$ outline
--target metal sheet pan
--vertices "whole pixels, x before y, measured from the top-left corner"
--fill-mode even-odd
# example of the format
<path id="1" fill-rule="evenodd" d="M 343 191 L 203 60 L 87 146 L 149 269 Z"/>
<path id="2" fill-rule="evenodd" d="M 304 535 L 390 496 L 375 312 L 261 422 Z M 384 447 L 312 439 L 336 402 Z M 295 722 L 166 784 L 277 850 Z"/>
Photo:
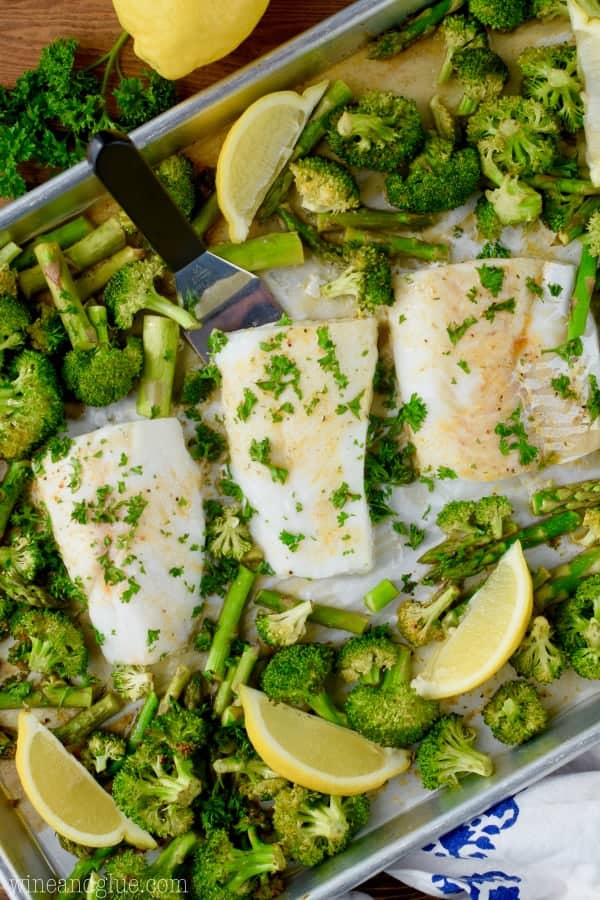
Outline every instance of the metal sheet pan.
<path id="1" fill-rule="evenodd" d="M 458 790 L 435 793 L 390 817 L 357 841 L 343 854 L 294 878 L 283 896 L 287 900 L 329 900 L 382 870 L 400 855 L 422 845 L 512 793 L 517 792 L 565 763 L 600 741 L 600 692 L 570 706 L 553 721 L 551 728 L 525 746 L 496 755 L 497 773 L 489 779 L 466 779 Z M 355 51 L 370 36 L 379 33 L 424 5 L 420 0 L 361 0 L 343 11 L 209 89 L 193 97 L 134 132 L 134 138 L 152 163 L 224 126 L 260 94 L 304 82 Z M 102 188 L 83 162 L 0 210 L 0 244 L 10 239 L 21 242 L 85 208 L 102 195 Z M 0 880 L 12 899 L 23 900 L 50 894 L 54 872 L 48 856 L 5 790 L 0 795 Z"/>

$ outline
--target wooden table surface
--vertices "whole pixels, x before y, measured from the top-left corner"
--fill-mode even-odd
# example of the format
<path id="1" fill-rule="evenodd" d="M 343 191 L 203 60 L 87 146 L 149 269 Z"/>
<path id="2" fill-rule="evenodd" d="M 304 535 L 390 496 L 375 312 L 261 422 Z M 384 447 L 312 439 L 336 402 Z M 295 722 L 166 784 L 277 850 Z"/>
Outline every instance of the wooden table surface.
<path id="1" fill-rule="evenodd" d="M 26 0 L 0 0 L 0 84 L 11 85 L 25 69 L 36 65 L 41 48 L 58 37 L 73 36 L 80 40 L 82 61 L 87 62 L 99 57 L 114 41 L 121 30 L 109 0 Z M 349 5 L 348 0 L 302 0 L 296 3 L 285 0 L 271 0 L 270 6 L 254 32 L 245 42 L 226 58 L 198 70 L 178 82 L 179 99 L 183 99 L 198 90 L 213 84 L 218 80 Z M 379 875 L 361 887 L 373 897 L 388 900 L 422 900 L 427 896 L 385 875 Z M 120 59 L 125 74 L 134 74 L 143 67 L 135 57 L 129 41 Z"/>

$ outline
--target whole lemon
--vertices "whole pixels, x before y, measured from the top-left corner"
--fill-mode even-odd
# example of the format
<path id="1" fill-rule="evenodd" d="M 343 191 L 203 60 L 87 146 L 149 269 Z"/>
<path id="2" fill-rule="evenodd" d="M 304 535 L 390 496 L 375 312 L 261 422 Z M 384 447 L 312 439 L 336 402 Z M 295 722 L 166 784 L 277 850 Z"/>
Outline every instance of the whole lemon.
<path id="1" fill-rule="evenodd" d="M 222 3 L 215 0 L 155 0 L 150 4 L 145 0 L 113 0 L 113 4 L 121 25 L 134 39 L 134 50 L 137 56 L 146 62 L 167 79 L 176 79 L 185 76 L 197 68 L 221 58 L 237 47 L 252 31 L 266 10 L 269 0 L 226 0 Z"/>

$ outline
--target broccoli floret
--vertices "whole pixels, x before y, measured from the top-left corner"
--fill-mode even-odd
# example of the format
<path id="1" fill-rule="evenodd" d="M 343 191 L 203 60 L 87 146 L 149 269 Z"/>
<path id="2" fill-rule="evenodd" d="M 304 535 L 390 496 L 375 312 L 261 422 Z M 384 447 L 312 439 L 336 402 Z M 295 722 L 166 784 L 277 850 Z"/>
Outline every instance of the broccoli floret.
<path id="1" fill-rule="evenodd" d="M 28 328 L 29 339 L 33 349 L 50 356 L 56 355 L 64 351 L 69 344 L 68 336 L 57 308 L 43 304 L 40 308 L 40 314 Z"/>
<path id="2" fill-rule="evenodd" d="M 497 241 L 485 243 L 481 250 L 477 255 L 476 259 L 488 259 L 511 258 L 512 254 L 510 250 L 499 242 Z"/>
<path id="3" fill-rule="evenodd" d="M 197 836 L 192 832 L 188 832 L 171 841 L 149 866 L 143 855 L 129 848 L 121 850 L 109 858 L 104 869 L 103 889 L 107 892 L 108 900 L 117 900 L 125 895 L 141 898 L 152 898 L 152 900 L 175 900 L 184 894 L 182 887 L 182 879 L 172 877 L 198 842 Z"/>
<path id="4" fill-rule="evenodd" d="M 183 328 L 192 329 L 198 327 L 198 322 L 190 312 L 160 294 L 155 287 L 155 282 L 165 271 L 164 263 L 157 256 L 126 264 L 112 276 L 104 290 L 104 301 L 112 316 L 117 327 L 123 331 L 131 328 L 135 314 L 145 309 L 172 319 L 180 324 Z"/>
<path id="5" fill-rule="evenodd" d="M 413 647 L 423 646 L 435 640 L 441 640 L 447 635 L 440 619 L 460 595 L 460 589 L 455 585 L 444 585 L 434 594 L 432 598 L 426 602 L 407 599 L 399 606 L 397 614 L 398 631 Z"/>
<path id="6" fill-rule="evenodd" d="M 54 369 L 45 356 L 32 350 L 23 350 L 10 366 L 8 377 L 0 379 L 0 457 L 9 460 L 26 457 L 61 427 L 64 421 L 64 410 Z"/>
<path id="7" fill-rule="evenodd" d="M 506 96 L 482 103 L 468 121 L 467 134 L 470 142 L 478 145 L 484 174 L 498 186 L 505 174 L 526 176 L 548 171 L 556 160 L 558 151 L 557 137 L 559 129 L 555 117 L 536 99 L 513 96 Z"/>
<path id="8" fill-rule="evenodd" d="M 512 513 L 512 507 L 507 497 L 502 495 L 491 495 L 480 498 L 476 503 L 474 513 L 474 520 L 477 526 L 483 530 L 492 540 L 499 540 L 503 535 L 507 520 L 510 520 Z"/>
<path id="9" fill-rule="evenodd" d="M 316 866 L 324 859 L 343 851 L 359 829 L 367 823 L 371 804 L 365 794 L 348 797 L 332 796 L 310 791 L 296 785 L 282 789 L 275 798 L 273 813 L 273 826 L 285 854 L 303 865 Z"/>
<path id="10" fill-rule="evenodd" d="M 582 677 L 592 679 L 600 679 L 600 575 L 593 575 L 580 583 L 574 595 L 559 604 L 554 619 L 557 638 L 565 651 L 571 667 Z"/>
<path id="11" fill-rule="evenodd" d="M 451 76 L 452 72 L 453 56 L 457 51 L 467 47 L 474 47 L 484 48 L 488 46 L 487 32 L 478 20 L 462 13 L 457 13 L 442 20 L 439 30 L 445 45 L 445 55 L 438 78 L 439 83 L 446 82 Z"/>
<path id="12" fill-rule="evenodd" d="M 371 90 L 357 103 L 346 107 L 332 118 L 327 137 L 330 147 L 340 158 L 357 167 L 392 172 L 415 155 L 423 144 L 424 134 L 417 106 L 414 100 L 387 91 Z"/>
<path id="13" fill-rule="evenodd" d="M 30 671 L 48 675 L 55 674 L 66 679 L 71 679 L 83 674 L 87 670 L 88 654 L 82 633 L 67 616 L 60 612 L 43 609 L 26 609 L 17 613 L 11 621 L 11 633 L 16 641 L 9 653 L 12 662 L 25 665 Z"/>
<path id="14" fill-rule="evenodd" d="M 439 717 L 440 711 L 438 702 L 420 697 L 410 685 L 411 673 L 411 652 L 408 647 L 398 645 L 398 661 L 384 673 L 379 685 L 360 684 L 349 693 L 344 708 L 350 727 L 369 739 L 386 747 L 404 747 L 421 739 Z"/>
<path id="15" fill-rule="evenodd" d="M 434 95 L 431 99 L 429 105 L 430 110 L 433 120 L 435 130 L 439 137 L 456 143 L 458 136 L 458 128 L 454 117 L 439 95 Z"/>
<path id="16" fill-rule="evenodd" d="M 475 209 L 475 213 L 479 237 L 491 241 L 495 241 L 499 239 L 503 229 L 503 225 L 498 216 L 493 205 L 487 199 L 484 194 L 478 198 Z"/>
<path id="17" fill-rule="evenodd" d="M 17 298 L 18 293 L 16 272 L 7 265 L 5 264 L 0 264 L 0 296 L 7 295 L 14 298 Z"/>
<path id="18" fill-rule="evenodd" d="M 336 665 L 338 672 L 346 682 L 354 682 L 359 681 L 363 684 L 379 684 L 382 670 L 389 670 L 397 663 L 399 645 L 392 640 L 389 626 L 378 626 L 358 636 L 351 638 L 343 644 L 338 652 Z"/>
<path id="19" fill-rule="evenodd" d="M 476 501 L 470 500 L 454 500 L 447 503 L 437 515 L 436 523 L 451 539 L 460 541 L 473 537 L 494 540 L 500 539 L 508 526 L 512 515 L 512 507 L 507 497 L 502 495 L 491 495 L 483 497 Z"/>
<path id="20" fill-rule="evenodd" d="M 333 281 L 321 286 L 320 295 L 329 299 L 344 296 L 351 296 L 355 301 L 360 311 L 366 314 L 371 314 L 380 306 L 390 306 L 394 301 L 391 269 L 388 255 L 383 247 L 370 243 L 349 251 L 349 267 Z"/>
<path id="21" fill-rule="evenodd" d="M 464 203 L 477 188 L 481 175 L 481 171 L 477 152 L 472 148 L 455 149 L 452 142 L 436 136 L 431 136 L 427 139 L 423 152 L 410 163 L 408 174 L 405 178 L 398 172 L 387 176 L 385 188 L 388 201 L 396 207 L 418 213 L 437 212 L 456 208 Z"/>
<path id="22" fill-rule="evenodd" d="M 485 192 L 486 197 L 492 206 L 502 225 L 515 225 L 532 222 L 539 218 L 542 212 L 542 195 L 517 177 L 506 175 L 502 180 L 497 188 Z"/>
<path id="23" fill-rule="evenodd" d="M 0 292 L 0 364 L 3 362 L 5 350 L 16 350 L 24 345 L 27 334 L 27 330 L 30 323 L 30 316 L 27 307 L 13 295 Z"/>
<path id="24" fill-rule="evenodd" d="M 517 745 L 525 742 L 545 728 L 548 721 L 548 715 L 534 687 L 525 680 L 513 680 L 502 684 L 484 706 L 482 712 L 484 722 L 488 725 L 496 739 L 506 744 Z"/>
<path id="25" fill-rule="evenodd" d="M 457 714 L 448 714 L 439 719 L 422 741 L 417 751 L 416 761 L 424 787 L 431 790 L 446 786 L 458 786 L 460 777 L 470 773 L 486 776 L 492 775 L 494 770 L 493 761 L 489 755 L 476 750 L 473 746 L 477 738 L 477 731 L 466 724 L 463 718 Z"/>
<path id="26" fill-rule="evenodd" d="M 174 750 L 165 742 L 145 735 L 143 743 L 131 754 L 126 757 L 124 764 L 115 777 L 112 788 L 113 797 L 118 807 L 137 824 L 159 837 L 175 836 L 185 833 L 192 827 L 194 816 L 190 804 L 202 791 L 202 782 L 194 774 L 192 761 Z"/>
<path id="27" fill-rule="evenodd" d="M 306 634 L 306 622 L 313 609 L 311 601 L 303 601 L 280 613 L 260 614 L 256 616 L 255 625 L 259 638 L 267 645 L 275 647 L 285 647 L 296 643 Z"/>
<path id="28" fill-rule="evenodd" d="M 15 532 L 10 535 L 10 544 L 0 547 L 0 568 L 8 575 L 15 575 L 25 583 L 33 582 L 44 566 L 44 558 L 39 545 L 20 532 Z"/>
<path id="29" fill-rule="evenodd" d="M 468 47 L 456 52 L 453 57 L 452 66 L 460 82 L 464 92 L 456 111 L 459 116 L 471 116 L 482 102 L 491 102 L 500 95 L 509 77 L 508 68 L 499 55 L 486 47 Z"/>
<path id="30" fill-rule="evenodd" d="M 334 650 L 327 645 L 315 643 L 305 643 L 284 647 L 277 651 L 267 664 L 261 676 L 261 687 L 270 699 L 302 707 L 308 706 L 324 718 L 339 724 L 345 724 L 345 719 L 328 695 L 325 688 L 325 681 L 331 673 L 334 662 Z"/>
<path id="31" fill-rule="evenodd" d="M 208 735 L 208 728 L 206 722 L 198 713 L 184 708 L 171 699 L 168 711 L 154 718 L 146 733 L 149 739 L 165 745 L 173 752 L 185 758 L 189 757 L 205 746 Z"/>
<path id="32" fill-rule="evenodd" d="M 240 561 L 249 553 L 253 546 L 247 518 L 243 516 L 241 507 L 237 504 L 223 507 L 223 515 L 215 518 L 210 522 L 208 547 L 212 555 L 218 558 L 226 557 Z"/>
<path id="33" fill-rule="evenodd" d="M 111 674 L 113 685 L 116 692 L 122 697 L 130 701 L 134 701 L 146 696 L 153 690 L 153 677 L 152 672 L 142 665 L 124 664 L 118 664 L 114 666 Z"/>
<path id="34" fill-rule="evenodd" d="M 143 361 L 143 353 L 141 339 L 129 336 L 124 348 L 103 344 L 92 350 L 70 350 L 64 360 L 62 371 L 65 384 L 75 397 L 87 405 L 94 407 L 103 407 L 122 399 L 130 392 L 142 369 Z"/>
<path id="35" fill-rule="evenodd" d="M 588 548 L 600 542 L 600 508 L 594 507 L 585 511 L 582 522 L 580 527 L 571 534 L 571 539 L 580 544 L 584 547 Z"/>
<path id="36" fill-rule="evenodd" d="M 518 648 L 510 659 L 510 663 L 518 674 L 524 677 L 533 678 L 540 683 L 547 684 L 558 678 L 567 667 L 567 659 L 562 649 L 553 642 L 553 629 L 546 617 L 540 615 L 533 618 L 526 634 Z"/>
<path id="37" fill-rule="evenodd" d="M 10 621 L 15 609 L 15 604 L 13 600 L 5 596 L 0 596 L 0 641 L 10 635 Z"/>
<path id="38" fill-rule="evenodd" d="M 175 154 L 163 160 L 155 169 L 155 173 L 167 191 L 186 218 L 190 218 L 194 208 L 196 200 L 194 177 L 194 167 L 190 160 L 182 154 Z"/>
<path id="39" fill-rule="evenodd" d="M 233 775 L 236 790 L 249 800 L 262 802 L 272 800 L 289 782 L 280 776 L 263 762 L 246 738 L 235 754 L 214 760 L 212 765 L 215 772 L 220 779 L 225 775 Z M 228 729 L 237 730 L 236 726 L 227 726 Z"/>
<path id="40" fill-rule="evenodd" d="M 111 732 L 99 730 L 90 735 L 81 754 L 81 760 L 88 770 L 95 774 L 105 773 L 109 763 L 123 759 L 126 753 L 126 743 L 124 739 Z"/>
<path id="41" fill-rule="evenodd" d="M 549 20 L 561 17 L 568 18 L 569 14 L 567 0 L 531 0 L 531 12 L 534 17 L 540 19 L 545 19 Z"/>
<path id="42" fill-rule="evenodd" d="M 234 845 L 224 828 L 209 831 L 205 839 L 200 842 L 193 856 L 192 873 L 192 885 L 196 897 L 205 900 L 234 900 L 245 897 L 258 897 L 257 889 L 260 881 L 260 891 L 264 891 L 269 876 L 282 871 L 287 865 L 281 846 L 277 843 L 267 845 L 259 840 L 253 827 L 246 831 L 250 847 L 243 850 Z M 266 898 L 270 893 L 261 893 Z"/>
<path id="43" fill-rule="evenodd" d="M 600 257 L 600 210 L 596 210 L 590 217 L 587 223 L 586 230 L 586 239 L 589 250 L 592 256 Z"/>
<path id="44" fill-rule="evenodd" d="M 527 19 L 529 14 L 529 8 L 526 0 L 478 0 L 469 0 L 468 4 L 470 13 L 477 18 L 480 22 L 493 30 L 508 31 L 515 29 Z"/>
<path id="45" fill-rule="evenodd" d="M 577 57 L 575 45 L 565 43 L 556 45 L 526 48 L 518 58 L 518 65 L 523 75 L 522 92 L 524 96 L 533 98 L 542 103 L 544 107 L 556 115 L 566 131 L 574 133 L 582 127 L 584 110 L 582 97 L 583 83 L 577 67 Z"/>
<path id="46" fill-rule="evenodd" d="M 475 512 L 476 504 L 474 500 L 452 500 L 447 503 L 438 514 L 436 519 L 436 523 L 451 539 L 461 540 L 480 533 L 480 530 L 473 520 Z"/>
<path id="47" fill-rule="evenodd" d="M 360 205 L 360 192 L 354 177 L 344 166 L 333 160 L 318 156 L 306 156 L 289 165 L 294 177 L 295 185 L 304 208 L 314 213 L 341 212 L 356 208 Z"/>

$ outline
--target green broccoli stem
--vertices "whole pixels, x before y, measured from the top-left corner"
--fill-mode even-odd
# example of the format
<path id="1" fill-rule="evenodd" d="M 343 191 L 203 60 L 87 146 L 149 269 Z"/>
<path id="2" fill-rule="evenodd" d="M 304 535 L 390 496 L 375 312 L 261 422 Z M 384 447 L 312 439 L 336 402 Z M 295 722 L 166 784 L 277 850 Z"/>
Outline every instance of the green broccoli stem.
<path id="1" fill-rule="evenodd" d="M 145 255 L 144 250 L 125 245 L 121 250 L 89 268 L 75 281 L 80 299 L 84 301 L 101 291 L 116 272 L 127 264 L 141 259 Z"/>
<path id="2" fill-rule="evenodd" d="M 393 600 L 398 596 L 399 592 L 395 585 L 388 579 L 384 579 L 365 594 L 364 601 L 365 606 L 374 613 L 378 613 L 388 605 Z"/>
<path id="3" fill-rule="evenodd" d="M 277 212 L 287 229 L 292 232 L 297 232 L 303 241 L 310 249 L 315 254 L 327 260 L 338 259 L 342 262 L 342 255 L 341 248 L 328 241 L 323 239 L 315 228 L 296 216 L 289 210 L 284 207 L 279 207 Z"/>
<path id="4" fill-rule="evenodd" d="M 600 505 L 600 479 L 591 479 L 583 481 L 541 489 L 533 493 L 530 498 L 530 505 L 534 515 L 545 515 L 559 510 L 578 509 Z"/>
<path id="5" fill-rule="evenodd" d="M 382 690 L 391 693 L 396 692 L 401 685 L 409 684 L 411 679 L 412 655 L 410 648 L 404 645 L 398 645 L 398 655 L 397 660 L 392 667 L 386 670 L 382 682 Z"/>
<path id="6" fill-rule="evenodd" d="M 64 880 L 64 886 L 57 896 L 57 900 L 79 900 L 81 897 L 81 886 L 88 879 L 92 873 L 99 871 L 102 867 L 105 860 L 116 851 L 116 847 L 109 847 L 96 849 L 90 858 L 78 860 L 70 874 Z"/>
<path id="7" fill-rule="evenodd" d="M 122 701 L 117 695 L 108 691 L 102 698 L 86 709 L 83 709 L 67 722 L 54 730 L 55 736 L 65 744 L 70 746 L 80 744 L 91 732 L 95 730 L 108 719 L 120 711 L 122 707 Z"/>
<path id="8" fill-rule="evenodd" d="M 418 227 L 431 223 L 431 217 L 407 212 L 371 209 L 365 207 L 360 209 L 341 212 L 319 213 L 316 218 L 318 232 L 341 228 L 394 229 L 407 226 Z"/>
<path id="9" fill-rule="evenodd" d="M 287 232 L 276 232 L 253 238 L 238 244 L 230 243 L 220 243 L 209 246 L 210 252 L 244 269 L 255 272 L 273 268 L 282 268 L 300 265 L 304 262 L 304 253 L 302 241 L 297 233 L 293 231 Z"/>
<path id="10" fill-rule="evenodd" d="M 62 249 L 66 249 L 81 240 L 93 230 L 93 226 L 84 216 L 80 216 L 62 225 L 35 238 L 19 255 L 15 260 L 13 266 L 17 271 L 21 271 L 36 264 L 34 249 L 37 244 L 44 242 L 57 242 Z"/>
<path id="11" fill-rule="evenodd" d="M 308 621 L 329 628 L 346 631 L 359 635 L 364 633 L 370 621 L 370 617 L 366 614 L 320 604 L 313 603 L 312 613 L 308 616 Z M 263 588 L 256 594 L 255 603 L 270 609 L 275 612 L 280 613 L 302 602 L 286 600 L 277 592 Z"/>
<path id="12" fill-rule="evenodd" d="M 125 247 L 125 232 L 116 218 L 111 218 L 93 230 L 86 236 L 66 250 L 63 255 L 70 271 L 76 274 L 92 266 Z M 35 266 L 21 272 L 18 277 L 19 286 L 25 296 L 29 299 L 36 293 L 44 289 L 47 280 L 40 266 Z M 38 248 L 43 245 L 39 244 L 34 247 L 34 254 L 39 261 Z M 58 246 L 57 242 L 45 242 L 54 244 Z"/>
<path id="13" fill-rule="evenodd" d="M 465 94 L 461 99 L 456 109 L 456 115 L 462 117 L 468 117 L 474 113 L 479 105 L 479 101 L 469 97 Z"/>
<path id="14" fill-rule="evenodd" d="M 566 510 L 540 522 L 524 527 L 498 541 L 479 547 L 469 548 L 462 554 L 458 545 L 455 553 L 428 572 L 422 580 L 424 584 L 432 585 L 444 580 L 459 582 L 472 575 L 477 574 L 497 562 L 516 540 L 520 540 L 524 550 L 550 541 L 554 538 L 573 531 L 580 526 L 583 520 L 583 515 L 574 510 Z"/>
<path id="15" fill-rule="evenodd" d="M 160 701 L 158 708 L 158 716 L 167 712 L 170 706 L 173 701 L 177 702 L 192 678 L 192 672 L 186 665 L 180 664 L 176 668 L 164 693 Z"/>
<path id="16" fill-rule="evenodd" d="M 569 178 L 544 174 L 537 174 L 526 178 L 527 183 L 536 189 L 554 191 L 561 193 L 575 194 L 588 196 L 600 194 L 600 187 L 593 186 L 592 181 L 575 178 Z"/>
<path id="17" fill-rule="evenodd" d="M 597 258 L 591 254 L 587 241 L 583 240 L 582 245 L 582 251 L 572 298 L 567 334 L 567 342 L 582 337 L 585 332 L 592 296 L 595 290 L 597 267 Z"/>
<path id="18" fill-rule="evenodd" d="M 550 576 L 534 593 L 534 604 L 537 610 L 543 611 L 559 602 L 568 598 L 576 589 L 580 580 L 586 577 L 600 573 L 600 546 L 592 546 L 565 563 L 561 564 L 550 571 Z"/>
<path id="19" fill-rule="evenodd" d="M 584 233 L 589 219 L 594 212 L 600 208 L 600 197 L 595 196 L 591 196 L 584 201 L 573 214 L 569 220 L 561 229 L 557 235 L 561 244 L 566 245 Z"/>
<path id="20" fill-rule="evenodd" d="M 151 691 L 146 697 L 142 706 L 141 706 L 127 740 L 127 750 L 128 754 L 133 753 L 141 743 L 147 729 L 157 714 L 159 707 L 159 698 L 155 692 Z"/>
<path id="21" fill-rule="evenodd" d="M 4 691 L 0 690 L 0 710 L 9 709 L 15 709 L 24 707 L 31 708 L 43 708 L 47 707 L 60 708 L 90 708 L 93 698 L 93 690 L 91 686 L 80 687 L 64 684 L 47 684 L 33 690 L 22 699 L 15 698 L 14 693 L 9 690 Z"/>
<path id="22" fill-rule="evenodd" d="M 344 233 L 344 241 L 353 246 L 362 246 L 372 243 L 380 243 L 387 247 L 390 253 L 394 255 L 403 255 L 430 261 L 446 261 L 449 257 L 449 247 L 445 244 L 436 244 L 424 242 L 416 238 L 352 228 L 347 228 Z"/>
<path id="23" fill-rule="evenodd" d="M 143 319 L 143 329 L 142 336 L 144 356 L 142 373 L 137 393 L 136 408 L 138 414 L 152 419 L 169 417 L 171 413 L 172 398 L 179 338 L 179 327 L 177 322 L 163 316 L 145 315 Z"/>
<path id="24" fill-rule="evenodd" d="M 100 346 L 109 346 L 108 319 L 106 307 L 98 305 L 94 305 L 87 308 L 88 316 L 95 329 Z"/>
<path id="25" fill-rule="evenodd" d="M 8 465 L 6 473 L 0 487 L 0 536 L 3 535 L 6 529 L 14 508 L 21 495 L 26 484 L 31 476 L 31 471 L 30 462 L 23 460 L 12 460 Z"/>
<path id="26" fill-rule="evenodd" d="M 206 233 L 216 222 L 220 215 L 217 195 L 215 190 L 208 198 L 202 206 L 196 216 L 192 219 L 191 224 L 199 237 L 203 238 Z"/>
<path id="27" fill-rule="evenodd" d="M 232 698 L 232 684 L 236 668 L 236 663 L 232 662 L 227 665 L 225 676 L 221 682 L 215 695 L 213 703 L 213 711 L 216 716 L 222 716 L 226 708 L 230 705 Z"/>
<path id="28" fill-rule="evenodd" d="M 433 32 L 444 18 L 461 8 L 466 0 L 438 0 L 438 2 L 424 10 L 412 18 L 402 29 L 385 32 L 370 45 L 369 54 L 370 59 L 387 59 L 399 53 L 421 38 L 425 37 Z"/>
<path id="29" fill-rule="evenodd" d="M 172 875 L 175 870 L 183 863 L 188 855 L 198 842 L 198 837 L 195 833 L 190 831 L 175 838 L 164 848 L 160 854 L 149 867 L 148 874 L 152 877 L 163 877 Z"/>
<path id="30" fill-rule="evenodd" d="M 278 208 L 286 198 L 293 184 L 294 178 L 288 164 L 306 155 L 316 146 L 326 133 L 332 113 L 349 103 L 353 97 L 351 89 L 341 80 L 334 80 L 328 87 L 301 133 L 294 147 L 290 160 L 276 178 L 270 187 L 257 213 L 258 220 L 263 221 L 276 213 Z"/>
<path id="31" fill-rule="evenodd" d="M 260 875 L 276 871 L 280 868 L 276 854 L 279 845 L 275 844 L 271 845 L 264 843 L 258 839 L 255 828 L 251 827 L 246 831 L 252 850 L 239 851 L 235 852 L 235 873 L 228 879 L 226 891 L 233 897 L 238 895 L 243 896 L 250 880 Z"/>
<path id="32" fill-rule="evenodd" d="M 345 727 L 347 724 L 347 719 L 344 713 L 340 711 L 326 692 L 323 691 L 316 694 L 311 694 L 306 697 L 306 702 L 314 712 L 322 718 L 335 724 Z"/>
<path id="33" fill-rule="evenodd" d="M 10 266 L 12 262 L 18 258 L 21 252 L 21 248 L 14 242 L 11 241 L 0 248 L 0 267 L 5 266 Z"/>
<path id="34" fill-rule="evenodd" d="M 55 306 L 59 313 L 68 336 L 74 349 L 81 350 L 93 349 L 97 344 L 97 337 L 94 327 L 90 322 L 77 291 L 76 287 L 61 250 L 56 242 L 48 242 L 36 245 L 35 252 L 49 289 Z"/>
<path id="35" fill-rule="evenodd" d="M 224 677 L 227 660 L 229 656 L 232 642 L 237 633 L 239 622 L 249 594 L 255 579 L 255 573 L 240 564 L 237 576 L 231 584 L 225 597 L 205 666 L 205 672 L 220 680 Z"/>
<path id="36" fill-rule="evenodd" d="M 145 294 L 144 308 L 154 313 L 170 318 L 175 321 L 184 329 L 195 329 L 199 327 L 199 322 L 191 312 L 164 297 L 153 287 Z"/>

